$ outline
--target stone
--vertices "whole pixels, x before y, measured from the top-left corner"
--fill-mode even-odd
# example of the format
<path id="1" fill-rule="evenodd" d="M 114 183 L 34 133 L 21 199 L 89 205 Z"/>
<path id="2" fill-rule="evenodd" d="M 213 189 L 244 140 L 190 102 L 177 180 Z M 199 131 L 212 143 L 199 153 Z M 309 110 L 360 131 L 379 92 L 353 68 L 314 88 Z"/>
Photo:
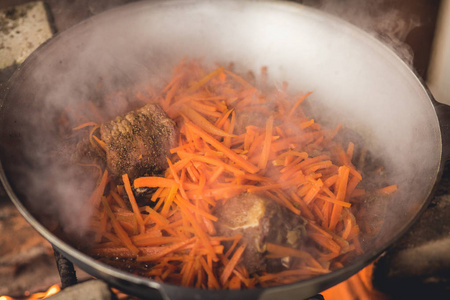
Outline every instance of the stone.
<path id="1" fill-rule="evenodd" d="M 62 290 L 56 294 L 46 299 L 53 300 L 77 300 L 81 299 L 86 300 L 111 300 L 116 299 L 115 294 L 111 291 L 109 287 L 105 282 L 98 280 L 91 280 L 66 288 Z"/>
<path id="2" fill-rule="evenodd" d="M 12 66 L 16 64 L 20 64 L 36 49 L 53 35 L 53 31 L 50 24 L 47 10 L 43 2 L 31 2 L 26 4 L 5 9 L 0 11 L 0 69 L 4 69 Z"/>

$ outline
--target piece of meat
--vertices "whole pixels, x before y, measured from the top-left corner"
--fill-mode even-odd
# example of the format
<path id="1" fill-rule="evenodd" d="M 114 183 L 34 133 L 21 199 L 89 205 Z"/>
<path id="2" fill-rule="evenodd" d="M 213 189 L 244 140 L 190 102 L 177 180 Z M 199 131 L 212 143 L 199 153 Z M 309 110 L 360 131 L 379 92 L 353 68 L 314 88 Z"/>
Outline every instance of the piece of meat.
<path id="1" fill-rule="evenodd" d="M 106 153 L 107 167 L 112 177 L 121 182 L 122 175 L 126 173 L 132 180 L 140 176 L 147 175 L 161 175 L 168 166 L 166 158 L 170 153 L 170 149 L 174 147 L 176 143 L 176 131 L 175 122 L 168 117 L 158 104 L 149 104 L 118 118 L 101 124 L 100 130 L 101 138 L 106 144 Z"/>
<path id="2" fill-rule="evenodd" d="M 305 222 L 301 217 L 294 214 L 278 204 L 273 200 L 267 197 L 249 193 L 244 193 L 229 199 L 223 204 L 218 204 L 214 213 L 218 218 L 216 224 L 217 234 L 225 236 L 234 236 L 238 234 L 242 234 L 242 240 L 248 242 L 247 247 L 243 254 L 242 262 L 250 273 L 281 267 L 282 263 L 281 259 L 276 260 L 272 259 L 268 260 L 265 256 L 266 243 L 269 242 L 277 244 L 283 244 L 297 249 L 301 244 L 305 237 Z"/>

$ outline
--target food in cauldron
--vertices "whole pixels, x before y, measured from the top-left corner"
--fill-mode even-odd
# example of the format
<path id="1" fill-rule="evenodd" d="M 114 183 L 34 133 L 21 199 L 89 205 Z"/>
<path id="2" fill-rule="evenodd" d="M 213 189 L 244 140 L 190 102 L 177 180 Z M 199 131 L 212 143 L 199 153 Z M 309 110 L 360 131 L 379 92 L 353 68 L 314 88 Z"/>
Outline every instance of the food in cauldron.
<path id="1" fill-rule="evenodd" d="M 123 174 L 128 174 L 132 180 L 140 176 L 155 174 L 162 174 L 168 166 L 166 158 L 171 148 L 175 147 L 176 143 L 176 135 L 175 122 L 168 117 L 158 104 L 148 104 L 137 110 L 128 113 L 122 117 L 118 117 L 111 121 L 102 123 L 100 127 L 100 133 L 102 140 L 105 144 L 107 166 L 111 176 L 117 180 L 120 180 Z"/>
<path id="2" fill-rule="evenodd" d="M 221 66 L 208 74 L 198 60 L 180 62 L 170 81 L 160 92 L 141 92 L 136 95 L 142 102 L 143 107 L 101 125 L 90 123 L 78 125 L 77 130 L 92 125 L 101 127 L 100 132 L 90 129 L 91 143 L 103 148 L 106 168 L 101 166 L 103 174 L 88 203 L 94 208 L 90 229 L 95 237 L 87 252 L 100 260 L 139 275 L 170 283 L 209 289 L 234 289 L 290 283 L 336 270 L 363 251 L 361 236 L 374 230 L 364 223 L 364 213 L 358 204 L 369 193 L 379 198 L 396 190 L 396 185 L 366 191 L 362 185 L 364 172 L 356 168 L 353 162 L 362 159 L 351 141 L 344 145 L 337 139 L 341 125 L 331 129 L 324 128 L 302 110 L 302 103 L 310 93 L 294 96 L 287 94 L 285 83 L 279 89 L 268 86 L 265 68 L 257 83 L 251 75 L 248 80 Z M 142 188 L 152 190 L 143 199 L 139 192 Z M 258 120 L 244 120 L 251 116 L 257 116 Z M 236 124 L 245 124 L 245 128 L 236 128 Z"/>
<path id="3" fill-rule="evenodd" d="M 212 213 L 219 218 L 215 224 L 218 235 L 229 236 L 242 235 L 241 241 L 247 243 L 247 247 L 242 256 L 242 263 L 249 273 L 271 270 L 282 270 L 281 266 L 289 267 L 291 260 L 287 257 L 283 261 L 279 260 L 268 260 L 265 255 L 266 249 L 266 243 L 285 244 L 293 248 L 299 248 L 305 236 L 305 222 L 302 218 L 286 209 L 273 200 L 267 197 L 250 193 L 242 193 L 225 201 L 225 203 L 218 203 Z M 225 250 L 228 250 L 229 245 L 225 244 Z"/>

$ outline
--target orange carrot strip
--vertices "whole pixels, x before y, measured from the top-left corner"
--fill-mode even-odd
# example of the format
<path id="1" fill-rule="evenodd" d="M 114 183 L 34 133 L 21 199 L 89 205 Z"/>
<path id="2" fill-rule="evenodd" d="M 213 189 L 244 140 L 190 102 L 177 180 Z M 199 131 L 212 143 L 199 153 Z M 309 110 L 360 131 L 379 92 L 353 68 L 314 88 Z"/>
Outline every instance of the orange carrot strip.
<path id="1" fill-rule="evenodd" d="M 247 243 L 245 243 L 239 247 L 235 252 L 232 257 L 226 265 L 220 277 L 220 283 L 225 284 L 228 279 L 231 275 L 238 262 L 242 255 L 247 245 Z"/>
<path id="2" fill-rule="evenodd" d="M 352 229 L 352 221 L 350 217 L 348 217 L 345 221 L 345 228 L 343 232 L 342 233 L 342 238 L 347 239 L 349 236 Z"/>
<path id="3" fill-rule="evenodd" d="M 127 207 L 124 201 L 114 190 L 110 190 L 110 193 L 112 197 L 118 205 L 122 208 L 127 209 Z"/>
<path id="4" fill-rule="evenodd" d="M 180 73 L 178 74 L 172 78 L 172 79 L 166 86 L 162 91 L 162 93 L 166 93 L 171 87 L 185 75 L 184 73 Z"/>
<path id="5" fill-rule="evenodd" d="M 224 258 L 228 259 L 228 258 L 234 250 L 242 236 L 241 234 L 237 234 L 234 238 L 233 236 L 233 242 L 231 246 L 228 250 L 224 255 Z"/>
<path id="6" fill-rule="evenodd" d="M 397 185 L 394 184 L 394 185 L 387 186 L 383 188 L 377 190 L 378 193 L 385 194 L 390 194 L 394 192 L 398 189 Z"/>
<path id="7" fill-rule="evenodd" d="M 334 184 L 335 184 L 338 178 L 338 177 L 337 173 L 336 175 L 333 175 L 328 178 L 324 181 L 324 186 L 328 188 Z"/>
<path id="8" fill-rule="evenodd" d="M 345 207 L 349 208 L 350 206 L 351 208 L 351 203 L 343 201 L 339 201 L 330 197 L 325 196 L 321 195 L 318 195 L 317 198 L 320 199 Z"/>
<path id="9" fill-rule="evenodd" d="M 213 184 L 217 179 L 223 172 L 226 169 L 222 166 L 219 166 L 213 174 L 208 180 L 209 185 L 210 184 Z"/>
<path id="10" fill-rule="evenodd" d="M 201 137 L 208 143 L 215 148 L 220 151 L 230 159 L 240 166 L 245 170 L 252 174 L 257 172 L 259 169 L 255 166 L 228 148 L 201 129 L 189 122 L 185 123 L 193 132 Z"/>
<path id="11" fill-rule="evenodd" d="M 346 197 L 346 194 L 349 174 L 350 170 L 349 167 L 345 166 L 341 166 L 339 169 L 339 177 L 338 182 L 339 182 L 336 195 L 336 200 L 339 201 L 344 201 Z M 340 205 L 334 204 L 330 220 L 329 225 L 330 230 L 334 230 L 340 217 L 342 210 L 342 206 Z"/>
<path id="12" fill-rule="evenodd" d="M 101 197 L 103 198 L 101 200 L 106 212 L 112 223 L 112 225 L 116 233 L 119 238 L 123 243 L 133 254 L 135 256 L 137 255 L 139 251 L 135 245 L 133 244 L 128 235 L 121 226 L 116 219 L 107 202 L 105 197 Z"/>
<path id="13" fill-rule="evenodd" d="M 158 246 L 180 242 L 185 239 L 179 237 L 161 236 L 161 231 L 157 230 L 155 234 L 151 235 L 147 233 L 143 235 L 133 236 L 131 238 L 131 242 L 138 247 Z M 105 242 L 100 244 L 96 245 L 94 249 L 105 248 L 112 248 L 117 247 L 121 245 L 121 243 L 113 242 Z"/>
<path id="14" fill-rule="evenodd" d="M 301 211 L 296 208 L 291 202 L 284 194 L 281 189 L 275 189 L 275 190 L 270 192 L 268 191 L 265 192 L 268 193 L 268 194 L 281 204 L 290 210 L 295 214 L 300 215 L 301 213 Z M 272 195 L 274 194 L 275 196 Z"/>
<path id="15" fill-rule="evenodd" d="M 353 157 L 354 148 L 354 144 L 353 142 L 349 142 L 348 147 L 346 153 L 348 157 L 348 161 L 351 162 Z"/>
<path id="16" fill-rule="evenodd" d="M 219 283 L 217 280 L 217 279 L 209 265 L 206 262 L 203 257 L 200 257 L 199 259 L 200 263 L 204 269 L 208 276 L 208 287 L 211 288 L 219 289 L 220 287 Z"/>
<path id="17" fill-rule="evenodd" d="M 150 261 L 154 261 L 159 259 L 166 255 L 176 251 L 183 248 L 192 243 L 198 238 L 194 237 L 189 239 L 182 242 L 176 243 L 172 245 L 163 247 L 154 247 L 157 248 L 161 248 L 159 249 L 153 253 L 147 253 L 146 255 L 142 256 L 138 256 L 135 260 L 141 262 Z"/>
<path id="18" fill-rule="evenodd" d="M 169 179 L 162 177 L 140 177 L 135 179 L 133 184 L 135 188 L 148 187 L 166 187 L 170 188 L 179 185 L 173 179 Z"/>
<path id="19" fill-rule="evenodd" d="M 252 90 L 257 90 L 253 88 L 250 83 L 248 83 L 245 79 L 231 71 L 226 69 L 222 70 L 228 75 L 232 76 L 231 77 L 242 85 L 246 87 L 252 87 L 251 91 Z"/>
<path id="20" fill-rule="evenodd" d="M 98 126 L 98 123 L 92 122 L 88 122 L 84 123 L 72 129 L 73 130 L 75 131 L 86 127 L 93 126 Z"/>
<path id="21" fill-rule="evenodd" d="M 209 219 L 209 220 L 216 221 L 218 220 L 218 218 L 197 207 L 185 199 L 184 199 L 178 194 L 177 194 L 174 201 L 179 205 L 181 204 L 183 206 L 190 210 L 195 212 L 200 215 Z"/>
<path id="22" fill-rule="evenodd" d="M 309 236 L 310 238 L 320 245 L 328 249 L 332 252 L 337 254 L 340 253 L 341 248 L 340 247 L 336 242 L 334 242 L 332 238 L 329 238 L 323 235 L 315 233 L 310 233 Z"/>
<path id="23" fill-rule="evenodd" d="M 303 216 L 307 218 L 308 219 L 314 219 L 314 216 L 309 208 L 306 204 L 298 195 L 293 192 L 291 192 L 291 196 L 294 201 L 300 206 L 301 214 Z"/>
<path id="24" fill-rule="evenodd" d="M 267 164 L 272 140 L 272 135 L 274 118 L 272 114 L 268 119 L 266 123 L 266 129 L 263 147 L 260 162 L 259 160 L 258 166 L 261 170 L 265 169 Z"/>
<path id="25" fill-rule="evenodd" d="M 222 117 L 217 120 L 215 124 L 216 126 L 216 127 L 220 128 L 224 125 L 226 120 L 227 120 L 229 116 L 234 110 L 234 108 L 227 110 L 223 115 Z"/>
<path id="26" fill-rule="evenodd" d="M 218 68 L 204 77 L 195 84 L 190 87 L 187 91 L 189 93 L 191 93 L 198 89 L 205 84 L 214 77 L 218 75 L 224 71 L 224 66 L 223 68 L 222 66 Z"/>
<path id="27" fill-rule="evenodd" d="M 306 204 L 308 205 L 317 195 L 320 191 L 323 185 L 323 183 L 320 179 L 314 182 L 313 182 L 311 187 L 303 199 Z"/>
<path id="28" fill-rule="evenodd" d="M 106 153 L 107 150 L 106 143 L 98 138 L 97 136 L 93 135 L 93 137 L 95 140 Z"/>
<path id="29" fill-rule="evenodd" d="M 107 217 L 108 217 L 107 213 L 104 208 L 100 215 L 100 222 L 98 232 L 97 231 L 96 236 L 95 240 L 97 243 L 101 241 L 102 237 L 102 234 L 106 231 L 107 221 Z"/>
<path id="30" fill-rule="evenodd" d="M 315 125 L 315 123 L 314 119 L 311 119 L 311 120 L 300 123 L 299 126 L 300 129 L 304 129 L 313 125 L 314 123 Z"/>
<path id="31" fill-rule="evenodd" d="M 347 202 L 349 197 L 350 198 L 352 196 L 353 192 L 354 191 L 361 180 L 361 179 L 355 176 L 350 179 L 347 188 L 347 193 L 346 198 Z"/>
<path id="32" fill-rule="evenodd" d="M 218 261 L 217 255 L 215 254 L 211 244 L 211 242 L 207 234 L 205 233 L 196 220 L 189 210 L 185 205 L 186 205 L 180 197 L 176 197 L 177 203 L 182 209 L 182 214 L 184 214 L 191 224 L 197 234 L 197 235 L 205 248 L 209 251 L 209 255 L 211 256 L 213 261 Z"/>
<path id="33" fill-rule="evenodd" d="M 311 255 L 307 252 L 296 249 L 290 248 L 275 244 L 271 243 L 266 243 L 266 248 L 269 253 L 269 255 L 273 255 L 275 254 L 278 258 L 289 256 L 301 258 L 307 258 L 307 259 L 311 258 Z"/>
<path id="34" fill-rule="evenodd" d="M 244 174 L 244 172 L 230 164 L 226 163 L 222 160 L 212 157 L 203 156 L 199 155 L 186 153 L 182 151 L 179 151 L 178 154 L 184 158 L 188 158 L 195 161 L 199 161 L 214 165 L 221 167 L 222 167 L 226 170 L 235 174 Z"/>
<path id="35" fill-rule="evenodd" d="M 231 137 L 237 137 L 237 136 L 233 134 L 235 126 L 236 119 L 235 112 L 233 110 L 231 120 L 229 125 L 227 131 L 230 135 L 230 136 L 225 137 L 223 143 L 226 147 L 230 148 L 231 146 Z"/>
<path id="36" fill-rule="evenodd" d="M 169 194 L 167 197 L 164 202 L 163 207 L 161 211 L 161 215 L 163 216 L 167 216 L 169 212 L 169 210 L 178 190 L 178 187 L 175 185 L 170 188 L 170 190 Z"/>
<path id="37" fill-rule="evenodd" d="M 234 275 L 230 279 L 228 287 L 231 290 L 236 290 L 241 288 L 241 280 L 238 276 Z"/>
<path id="38" fill-rule="evenodd" d="M 187 107 L 183 105 L 180 110 L 181 110 L 182 114 L 190 121 L 198 126 L 202 129 L 211 134 L 220 136 L 225 137 L 236 137 L 235 135 L 222 130 L 212 124 L 205 118 L 194 110 Z"/>
<path id="39" fill-rule="evenodd" d="M 145 225 L 143 219 L 136 202 L 133 192 L 131 188 L 130 181 L 128 175 L 129 174 L 123 174 L 122 177 L 124 184 L 125 192 L 126 190 L 131 205 L 136 217 L 136 219 L 139 225 L 139 229 L 141 233 L 145 233 Z"/>
<path id="40" fill-rule="evenodd" d="M 287 117 L 288 119 L 291 118 L 298 106 L 311 94 L 313 93 L 311 92 L 309 92 L 300 97 L 291 109 Z"/>
<path id="41" fill-rule="evenodd" d="M 109 180 L 108 175 L 108 171 L 105 169 L 99 185 L 95 188 L 93 193 L 91 195 L 87 203 L 91 204 L 92 206 L 96 208 L 99 204 L 101 200 L 101 198 L 103 194 L 108 181 Z"/>
<path id="42" fill-rule="evenodd" d="M 200 101 L 201 99 L 196 98 L 195 101 L 191 101 L 188 105 L 195 109 L 200 109 L 204 111 L 221 112 L 227 109 L 227 106 L 225 105 L 220 105 L 220 102 L 216 101 Z"/>

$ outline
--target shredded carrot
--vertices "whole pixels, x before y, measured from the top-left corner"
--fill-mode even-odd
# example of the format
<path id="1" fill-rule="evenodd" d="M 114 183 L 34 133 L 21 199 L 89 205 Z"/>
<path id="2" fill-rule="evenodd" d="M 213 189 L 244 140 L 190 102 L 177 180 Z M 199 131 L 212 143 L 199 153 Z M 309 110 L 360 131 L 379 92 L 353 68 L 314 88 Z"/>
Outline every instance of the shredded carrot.
<path id="1" fill-rule="evenodd" d="M 145 233 L 145 225 L 137 204 L 130 184 L 129 178 L 127 174 L 124 174 L 122 177 L 124 184 L 124 186 L 131 204 L 131 205 L 136 217 L 136 219 L 140 227 L 139 228 L 141 233 Z"/>
<path id="2" fill-rule="evenodd" d="M 265 134 L 264 143 L 262 151 L 262 153 L 258 166 L 261 169 L 265 169 L 267 164 L 269 155 L 272 138 L 273 124 L 274 120 L 273 116 L 270 116 L 267 121 L 266 124 L 266 130 Z"/>
<path id="3" fill-rule="evenodd" d="M 300 250 L 289 248 L 271 243 L 266 243 L 266 248 L 269 254 L 270 255 L 274 255 L 281 258 L 282 257 L 290 256 L 302 258 L 308 258 L 308 259 L 312 256 L 308 253 Z"/>
<path id="4" fill-rule="evenodd" d="M 221 66 L 209 72 L 197 61 L 183 60 L 175 69 L 173 75 L 161 90 L 147 85 L 136 97 L 145 102 L 156 101 L 179 126 L 178 142 L 165 157 L 168 168 L 159 174 L 154 174 L 151 170 L 131 182 L 128 174 L 122 174 L 123 184 L 110 179 L 107 170 L 97 161 L 85 165 L 100 170 L 97 184 L 86 205 L 93 206 L 90 228 L 96 241 L 90 251 L 95 257 L 130 258 L 144 270 L 141 275 L 185 286 L 210 289 L 236 289 L 262 287 L 293 282 L 328 273 L 344 266 L 348 258 L 364 252 L 361 242 L 365 234 L 374 234 L 378 224 L 368 224 L 363 220 L 366 213 L 360 204 L 366 193 L 384 199 L 399 188 L 395 184 L 366 191 L 362 172 L 356 168 L 355 158 L 359 157 L 359 149 L 352 141 L 343 146 L 336 137 L 343 125 L 339 124 L 334 128 L 324 128 L 314 119 L 306 115 L 302 104 L 311 92 L 295 97 L 289 95 L 285 81 L 279 88 L 269 87 L 267 68 L 262 68 L 260 78 L 251 74 L 247 77 L 241 76 Z M 250 274 L 243 259 L 249 241 L 245 235 L 221 236 L 218 225 L 221 221 L 214 211 L 229 199 L 244 193 L 252 193 L 269 199 L 281 207 L 287 214 L 305 224 L 300 238 L 308 240 L 296 248 L 285 242 L 269 241 L 263 245 L 265 259 L 272 260 L 288 259 L 292 267 L 275 272 L 258 271 Z M 89 142 L 106 156 L 107 147 L 98 131 L 100 124 L 95 122 L 79 122 L 73 131 L 89 127 Z M 90 103 L 94 120 L 100 120 L 104 113 Z M 148 188 L 149 194 L 142 193 L 140 188 Z M 293 232 L 289 239 L 299 239 Z M 142 163 L 142 153 L 137 160 Z M 89 120 L 85 117 L 78 120 Z"/>
<path id="5" fill-rule="evenodd" d="M 198 126 L 207 132 L 214 135 L 229 137 L 235 137 L 235 135 L 231 134 L 220 129 L 216 127 L 212 124 L 205 118 L 194 110 L 188 107 L 184 106 L 182 106 L 180 110 L 187 118 L 193 122 Z"/>
<path id="6" fill-rule="evenodd" d="M 73 128 L 74 129 L 71 129 L 75 131 L 86 127 L 93 126 L 98 126 L 98 123 L 92 122 L 88 122 L 84 123 L 78 126 Z"/>
<path id="7" fill-rule="evenodd" d="M 107 147 L 105 142 L 101 140 L 97 137 L 94 135 L 93 137 L 94 139 L 106 153 L 107 150 Z"/>
<path id="8" fill-rule="evenodd" d="M 311 92 L 309 92 L 305 94 L 297 100 L 297 101 L 291 109 L 289 113 L 288 114 L 288 118 L 289 118 L 293 115 L 295 111 L 304 100 L 311 94 L 313 93 Z"/>
<path id="9" fill-rule="evenodd" d="M 88 203 L 93 206 L 97 208 L 100 202 L 106 186 L 109 179 L 108 178 L 108 172 L 106 169 L 103 174 L 102 178 L 99 185 L 96 188 L 89 199 Z"/>
<path id="10" fill-rule="evenodd" d="M 345 196 L 347 189 L 348 178 L 350 170 L 347 166 L 342 166 L 339 168 L 338 181 L 338 186 L 336 194 L 336 201 L 343 201 L 345 200 Z M 336 226 L 340 216 L 341 215 L 342 207 L 341 205 L 335 204 L 333 207 L 333 209 L 331 217 L 329 226 L 332 231 Z"/>
<path id="11" fill-rule="evenodd" d="M 135 256 L 137 255 L 139 251 L 137 247 L 131 242 L 131 240 L 128 235 L 117 221 L 106 200 L 103 196 L 102 198 L 102 202 L 104 206 L 105 210 L 109 217 L 112 223 L 112 225 L 116 233 L 119 238 L 123 243 L 133 254 Z"/>
<path id="12" fill-rule="evenodd" d="M 250 163 L 234 152 L 230 149 L 226 147 L 215 139 L 202 130 L 191 123 L 187 122 L 186 124 L 189 128 L 191 130 L 195 133 L 201 137 L 210 144 L 240 166 L 245 170 L 252 174 L 258 172 L 258 167 L 257 167 Z"/>
<path id="13" fill-rule="evenodd" d="M 243 253 L 247 245 L 245 242 L 244 244 L 239 247 L 235 252 L 230 260 L 226 265 L 220 277 L 221 284 L 225 284 L 228 279 L 232 273 Z"/>
<path id="14" fill-rule="evenodd" d="M 187 92 L 190 93 L 196 90 L 206 83 L 214 77 L 220 74 L 224 69 L 224 67 L 220 67 L 215 70 L 200 80 L 195 84 L 190 87 Z"/>
<path id="15" fill-rule="evenodd" d="M 138 177 L 140 178 L 135 179 L 133 183 L 133 184 L 135 188 L 148 187 L 168 187 L 170 188 L 174 186 L 177 186 L 177 182 L 175 180 L 162 177 Z"/>
<path id="16" fill-rule="evenodd" d="M 194 242 L 197 239 L 194 237 L 192 238 L 182 242 L 176 243 L 170 246 L 162 247 L 158 247 L 158 250 L 153 252 L 153 253 L 141 256 L 139 256 L 135 259 L 138 261 L 151 261 L 159 259 L 164 256 L 169 254 Z"/>
<path id="17" fill-rule="evenodd" d="M 378 188 L 378 192 L 382 194 L 390 194 L 394 192 L 398 189 L 397 185 L 392 185 L 379 189 Z"/>

